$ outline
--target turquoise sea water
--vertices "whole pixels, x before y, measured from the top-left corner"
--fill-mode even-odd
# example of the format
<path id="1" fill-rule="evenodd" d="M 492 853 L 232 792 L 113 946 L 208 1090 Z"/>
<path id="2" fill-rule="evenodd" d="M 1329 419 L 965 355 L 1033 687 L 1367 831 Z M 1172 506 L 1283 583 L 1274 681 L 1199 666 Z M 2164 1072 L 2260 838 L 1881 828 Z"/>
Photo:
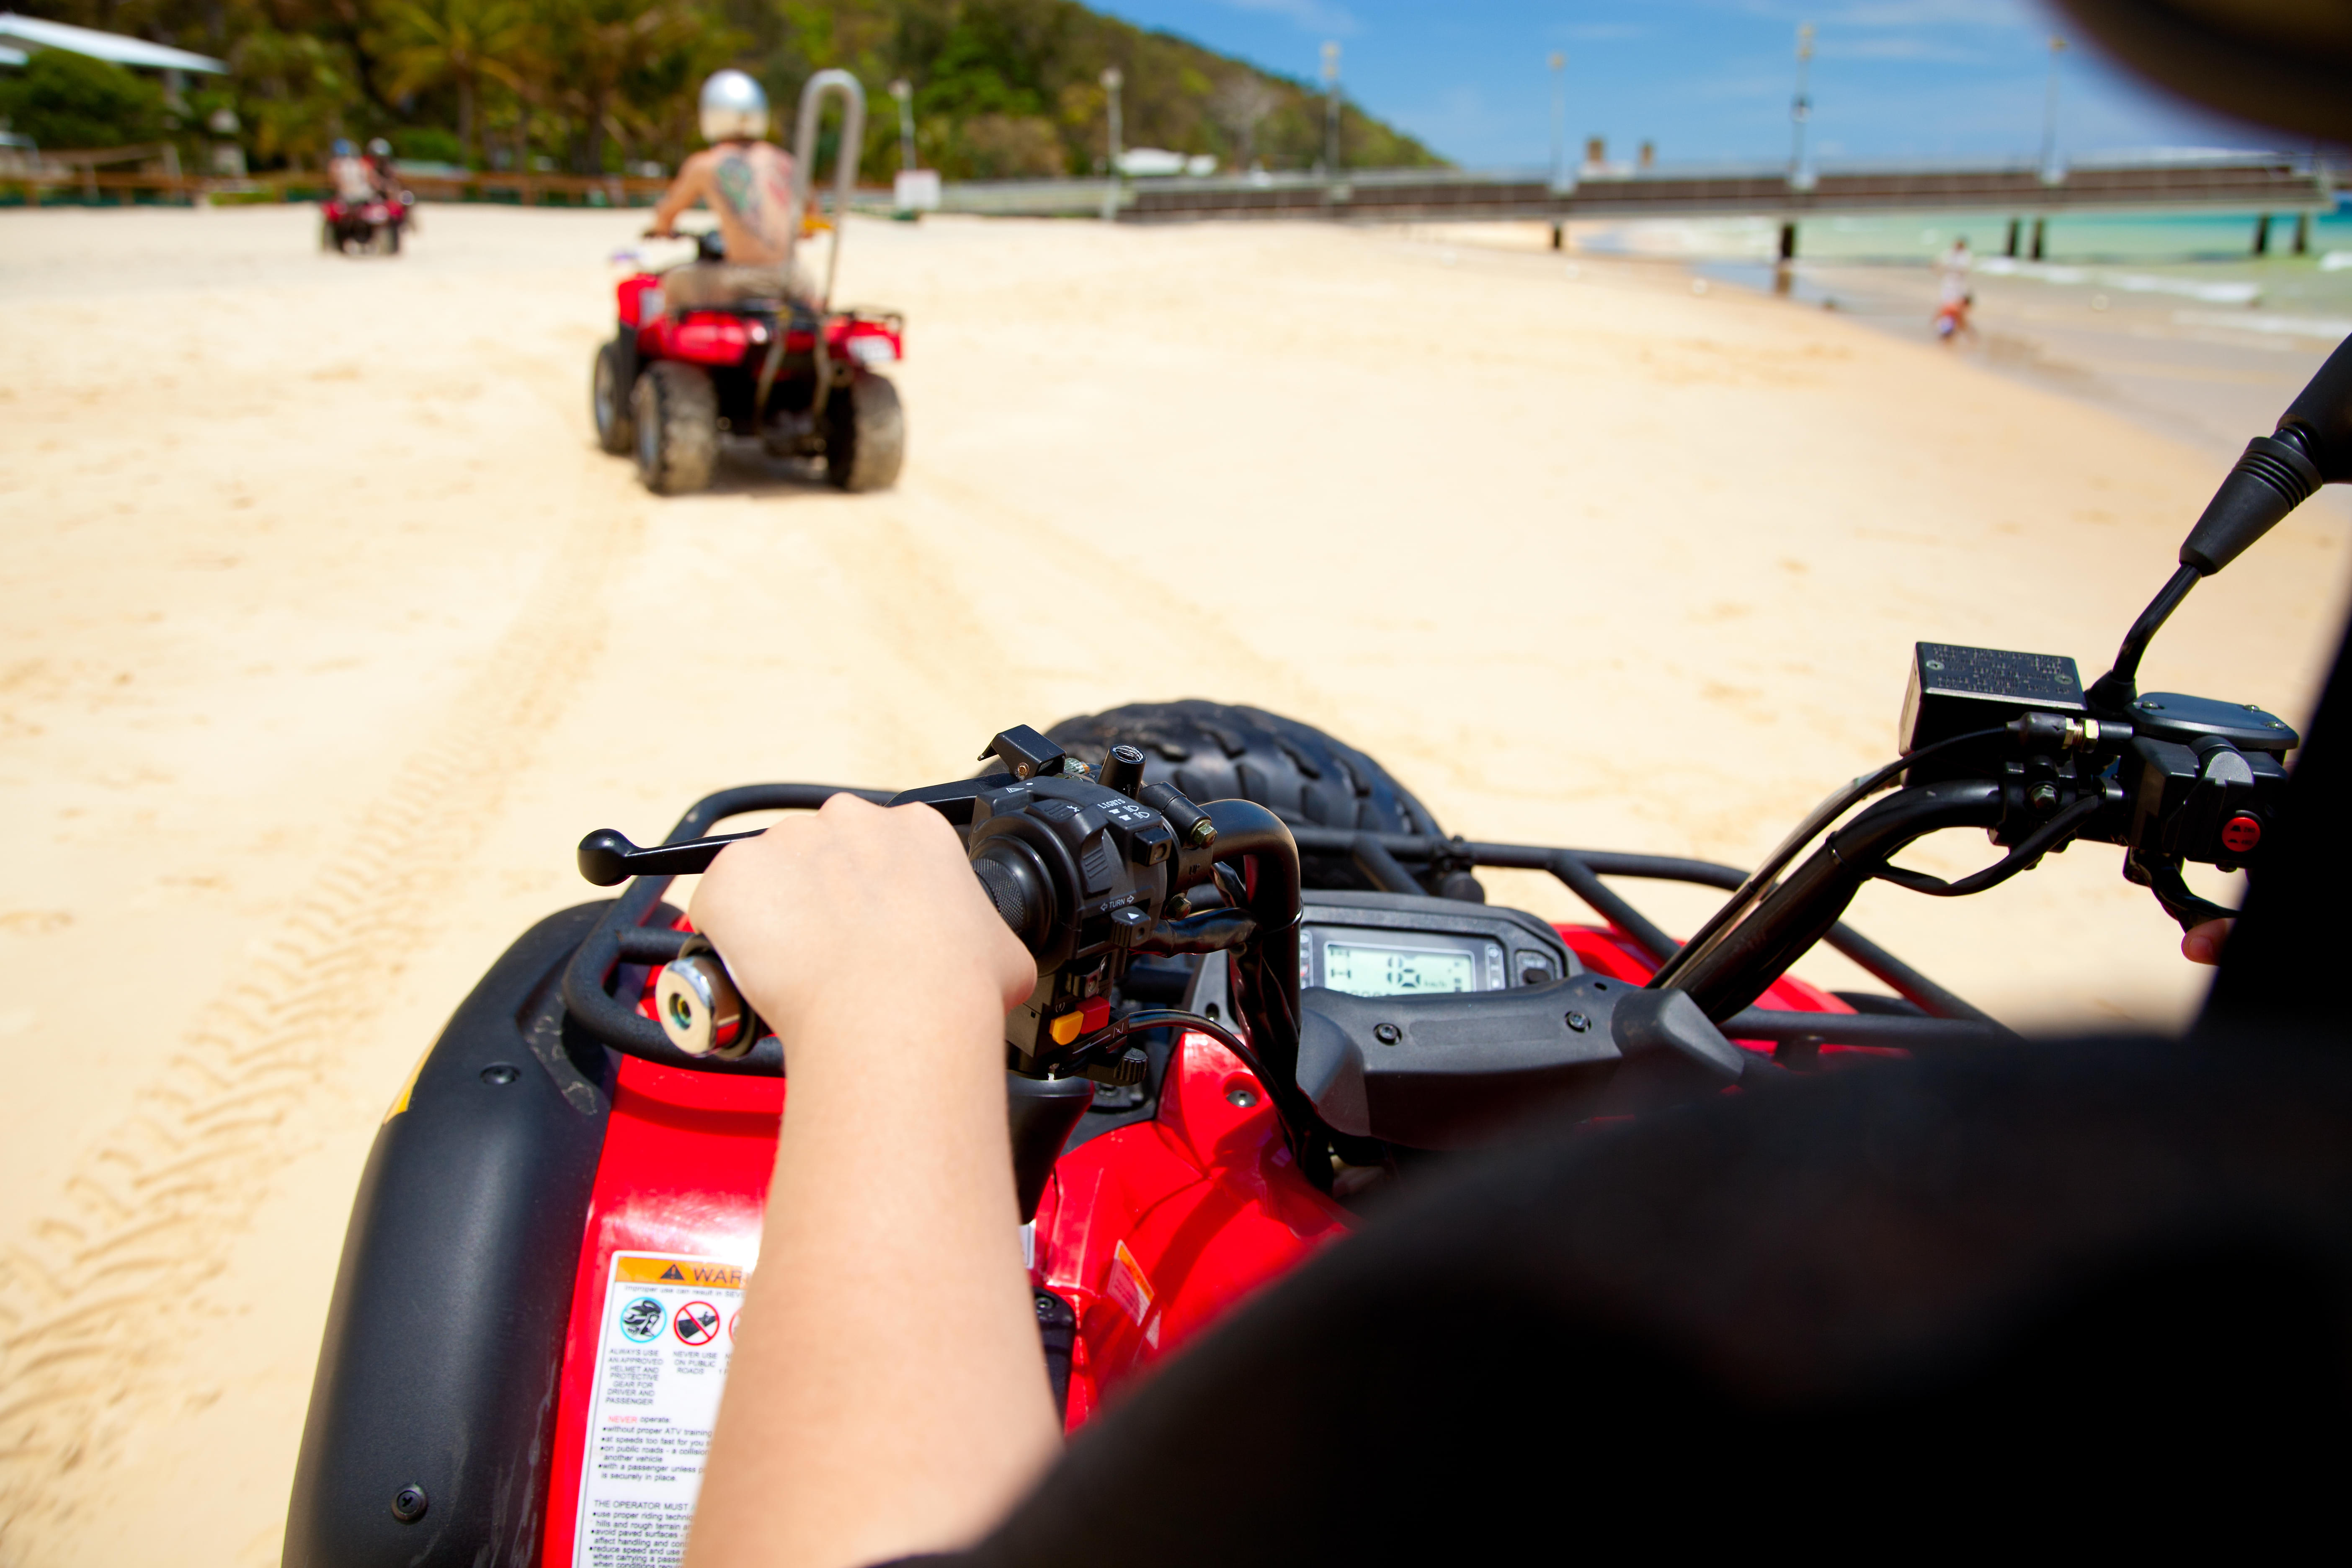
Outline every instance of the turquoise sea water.
<path id="1" fill-rule="evenodd" d="M 2260 214 L 2200 213 L 2156 216 L 2061 215 L 2045 220 L 2043 259 L 2055 263 L 2165 263 L 2252 260 Z M 1799 225 L 1799 257 L 1820 261 L 1930 261 L 1959 237 L 1980 257 L 2002 255 L 2008 246 L 2009 220 L 2001 216 L 1945 215 L 1817 218 Z M 2311 216 L 2307 249 L 2315 258 L 2334 249 L 2352 255 L 2352 212 L 2337 211 Z M 2273 215 L 2269 226 L 2269 255 L 2283 259 L 2290 255 L 2295 225 L 2294 215 Z M 2018 254 L 2030 255 L 2032 220 L 2021 226 Z"/>
<path id="2" fill-rule="evenodd" d="M 2044 262 L 2169 264 L 2255 260 L 2254 241 L 2262 214 L 2249 211 L 2144 216 L 2094 214 L 2055 216 L 2043 220 Z M 1826 262 L 1931 262 L 1958 237 L 1965 237 L 1979 258 L 2001 256 L 2007 251 L 2011 219 L 2003 214 L 1927 213 L 1861 216 L 1824 216 L 1798 223 L 1798 258 Z M 1581 222 L 1571 226 L 1577 248 L 1600 253 L 1766 260 L 1777 247 L 1779 221 L 1761 216 Z M 2306 234 L 2306 255 L 2320 261 L 2332 250 L 2347 258 L 2338 267 L 2352 267 L 2352 209 L 2310 215 Z M 2267 260 L 2293 258 L 2295 214 L 2271 216 Z M 2030 258 L 2033 220 L 2029 216 L 2019 225 L 2018 255 Z"/>
<path id="3" fill-rule="evenodd" d="M 2004 215 L 1927 214 L 1817 218 L 1798 225 L 1796 295 L 1810 303 L 1851 291 L 1857 268 L 1925 271 L 1959 237 L 1971 245 L 1979 279 L 2015 277 L 2091 300 L 2144 298 L 2191 310 L 2239 310 L 2242 327 L 2340 338 L 2352 329 L 2352 210 L 2311 215 L 2303 254 L 2294 252 L 2294 215 L 2273 215 L 2266 255 L 2252 252 L 2259 214 L 2082 215 L 2046 219 L 2042 260 L 2031 259 L 2032 220 L 2021 226 L 2018 258 L 2008 258 L 2009 220 Z M 1574 226 L 1574 247 L 1581 252 L 1685 260 L 1706 276 L 1758 289 L 1770 287 L 1780 225 L 1772 219 L 1752 217 L 1580 224 Z M 1841 270 L 1848 277 L 1833 287 L 1828 276 Z"/>

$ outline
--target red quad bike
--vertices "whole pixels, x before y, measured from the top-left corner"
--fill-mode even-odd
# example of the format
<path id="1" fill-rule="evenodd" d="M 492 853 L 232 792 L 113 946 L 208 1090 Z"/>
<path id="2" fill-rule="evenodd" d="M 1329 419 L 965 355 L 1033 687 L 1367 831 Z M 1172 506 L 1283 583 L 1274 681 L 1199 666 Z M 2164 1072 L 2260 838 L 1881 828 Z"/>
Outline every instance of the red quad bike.
<path id="1" fill-rule="evenodd" d="M 885 489 L 895 483 L 905 455 L 905 422 L 896 388 L 876 369 L 902 358 L 904 321 L 897 311 L 829 308 L 864 119 L 863 90 L 853 75 L 830 69 L 812 77 L 801 98 L 794 163 L 798 211 L 807 211 L 819 112 L 826 90 L 843 93 L 845 112 L 824 291 L 816 307 L 784 299 L 745 299 L 722 307 L 677 310 L 666 303 L 662 275 L 642 271 L 617 285 L 618 331 L 597 350 L 592 371 L 592 410 L 600 444 L 609 454 L 635 453 L 642 482 L 659 495 L 701 491 L 712 481 L 723 436 L 757 440 L 772 457 L 816 460 L 832 484 L 851 492 Z M 698 236 L 698 261 L 725 259 L 717 234 Z"/>
<path id="2" fill-rule="evenodd" d="M 408 213 L 415 198 L 404 190 L 398 196 L 356 201 L 330 198 L 321 206 L 320 248 L 326 252 L 344 254 L 399 254 Z"/>
<path id="3" fill-rule="evenodd" d="M 1530 1118 L 1637 1118 L 1763 1077 L 1870 1067 L 1884 1056 L 1983 1048 L 2008 1037 L 1999 1025 L 1839 921 L 1872 878 L 1944 898 L 1984 891 L 2076 840 L 2121 846 L 2124 868 L 2186 927 L 2223 912 L 2189 890 L 2184 865 L 2261 866 L 2279 816 L 2295 732 L 2252 704 L 2136 689 L 2141 652 L 2200 576 L 2218 571 L 2322 483 L 2352 478 L 2352 343 L 2234 468 L 2180 552 L 2181 567 L 2128 632 L 2113 669 L 2085 690 L 2069 657 L 1916 644 L 1895 761 L 1833 794 L 1755 872 L 1672 858 L 1454 838 L 1373 760 L 1299 722 L 1202 701 L 1135 706 L 989 740 L 981 775 L 864 798 L 929 805 L 958 827 L 980 884 L 1038 962 L 1034 994 L 1005 1019 L 1008 1107 L 1025 1248 L 1052 1385 L 1070 1426 L 1353 1225 L 1365 1194 L 1499 1141 Z M 732 840 L 710 830 L 742 813 L 815 808 L 835 786 L 777 783 L 729 789 L 695 803 L 659 847 L 593 832 L 577 857 L 588 881 L 624 891 L 550 917 L 519 939 L 467 996 L 390 1110 L 365 1169 L 340 1267 L 293 1491 L 284 1562 L 308 1565 L 674 1562 L 693 1502 L 756 1241 L 787 1082 L 778 1044 L 736 995 L 724 963 L 663 895 Z M 1732 895 L 1688 942 L 1676 943 L 1609 883 L 1643 878 L 1717 886 Z M 1549 870 L 1600 917 L 1565 925 L 1482 901 L 1479 867 Z M 1983 828 L 2006 853 L 1985 871 L 1948 883 L 1892 863 L 1920 837 L 1952 827 Z M 1786 973 L 1818 942 L 1851 957 L 1892 994 L 1826 994 Z"/>

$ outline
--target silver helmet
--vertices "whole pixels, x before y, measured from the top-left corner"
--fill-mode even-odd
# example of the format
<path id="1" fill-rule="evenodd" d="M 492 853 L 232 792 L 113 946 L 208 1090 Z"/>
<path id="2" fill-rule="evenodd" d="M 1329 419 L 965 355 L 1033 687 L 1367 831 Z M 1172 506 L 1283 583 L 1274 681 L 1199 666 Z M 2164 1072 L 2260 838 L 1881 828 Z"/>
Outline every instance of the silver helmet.
<path id="1" fill-rule="evenodd" d="M 699 100 L 700 129 L 705 141 L 715 143 L 722 141 L 759 139 L 766 134 L 769 106 L 763 90 L 751 76 L 740 70 L 730 68 L 716 72 L 704 83 Z"/>

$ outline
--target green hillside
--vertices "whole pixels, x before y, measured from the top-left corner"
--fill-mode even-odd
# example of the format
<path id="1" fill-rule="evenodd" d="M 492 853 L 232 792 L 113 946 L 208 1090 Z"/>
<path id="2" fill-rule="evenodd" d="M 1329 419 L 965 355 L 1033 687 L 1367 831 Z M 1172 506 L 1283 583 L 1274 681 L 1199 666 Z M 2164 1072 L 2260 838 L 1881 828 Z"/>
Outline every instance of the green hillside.
<path id="1" fill-rule="evenodd" d="M 738 64 L 766 82 L 785 135 L 800 85 L 814 69 L 844 66 L 866 84 L 871 115 L 862 165 L 871 179 L 896 170 L 898 124 L 886 84 L 902 77 L 913 84 L 920 161 L 955 179 L 1090 174 L 1099 169 L 1107 142 L 1105 67 L 1122 71 L 1125 143 L 1215 155 L 1224 167 L 1304 168 L 1321 158 L 1325 107 L 1318 91 L 1165 34 L 1147 32 L 1068 0 L 16 0 L 23 13 L 129 33 L 228 58 L 236 71 L 228 84 L 200 79 L 171 116 L 193 144 L 198 124 L 230 108 L 254 167 L 316 166 L 334 135 L 389 135 L 405 155 L 490 166 L 613 173 L 654 162 L 669 168 L 696 145 L 693 95 L 709 70 Z M 1433 165 L 1443 162 L 1417 142 L 1351 108 L 1343 111 L 1342 163 L 1350 167 Z M 85 126 L 85 136 L 112 135 L 116 127 Z"/>

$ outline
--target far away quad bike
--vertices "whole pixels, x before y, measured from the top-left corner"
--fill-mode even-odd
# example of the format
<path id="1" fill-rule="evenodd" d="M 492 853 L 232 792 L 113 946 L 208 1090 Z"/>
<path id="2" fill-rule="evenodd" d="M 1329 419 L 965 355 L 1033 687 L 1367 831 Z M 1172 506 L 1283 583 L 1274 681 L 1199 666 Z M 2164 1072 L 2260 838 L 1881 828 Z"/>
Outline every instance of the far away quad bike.
<path id="1" fill-rule="evenodd" d="M 415 197 L 404 190 L 396 195 L 379 195 L 362 201 L 331 197 L 321 204 L 320 248 L 325 252 L 346 255 L 398 254 Z"/>
<path id="2" fill-rule="evenodd" d="M 1752 874 L 1696 860 L 1454 838 L 1373 760 L 1301 723 L 1205 702 L 1141 705 L 991 739 L 981 775 L 866 798 L 928 805 L 958 827 L 986 894 L 1038 960 L 1035 992 L 1005 1019 L 1008 1115 L 1040 1336 L 1069 1426 L 1356 1223 L 1360 1207 L 1533 1119 L 1640 1119 L 1780 1075 L 1872 1069 L 1885 1057 L 2019 1049 L 2000 1026 L 1839 921 L 1870 879 L 1942 897 L 1982 892 L 2076 840 L 2121 846 L 2125 871 L 2187 927 L 2220 912 L 2188 889 L 2185 865 L 2248 866 L 2268 889 L 2283 827 L 2294 731 L 2255 706 L 2136 689 L 2141 652 L 2200 575 L 2217 572 L 2321 484 L 2352 478 L 2352 343 L 2232 470 L 2106 675 L 2085 689 L 2071 658 L 1916 644 L 1895 762 L 1833 794 Z M 284 1542 L 288 1565 L 673 1562 L 696 1495 L 787 1092 L 779 1049 L 664 891 L 730 841 L 709 831 L 741 813 L 817 807 L 836 786 L 777 783 L 726 790 L 694 804 L 660 847 L 597 831 L 579 846 L 583 874 L 621 896 L 550 915 L 496 962 L 396 1097 L 362 1178 L 325 1333 Z M 1624 878 L 1686 881 L 1730 890 L 1721 910 L 1679 944 L 1607 884 Z M 1482 901 L 1485 867 L 1549 870 L 1600 917 L 1562 925 Z M 1978 874 L 1948 883 L 1892 863 L 1926 834 L 1984 828 L 2006 854 Z M 1786 973 L 1820 942 L 1854 959 L 1888 994 L 1826 994 Z"/>
<path id="3" fill-rule="evenodd" d="M 895 386 L 877 369 L 903 357 L 904 320 L 895 311 L 855 308 L 835 310 L 830 303 L 864 119 L 863 89 L 850 73 L 829 69 L 813 76 L 802 94 L 794 159 L 797 211 L 808 212 L 821 100 L 829 89 L 845 95 L 845 115 L 824 289 L 815 304 L 785 299 L 743 299 L 722 306 L 677 310 L 666 302 L 662 274 L 640 272 L 617 285 L 618 327 L 614 337 L 599 346 L 592 367 L 592 410 L 600 444 L 609 454 L 634 454 L 642 481 L 658 495 L 691 494 L 711 484 L 723 437 L 756 441 L 770 456 L 815 461 L 834 486 L 850 491 L 887 489 L 897 480 L 905 453 L 905 420 Z M 718 235 L 698 237 L 698 260 L 724 260 Z"/>

